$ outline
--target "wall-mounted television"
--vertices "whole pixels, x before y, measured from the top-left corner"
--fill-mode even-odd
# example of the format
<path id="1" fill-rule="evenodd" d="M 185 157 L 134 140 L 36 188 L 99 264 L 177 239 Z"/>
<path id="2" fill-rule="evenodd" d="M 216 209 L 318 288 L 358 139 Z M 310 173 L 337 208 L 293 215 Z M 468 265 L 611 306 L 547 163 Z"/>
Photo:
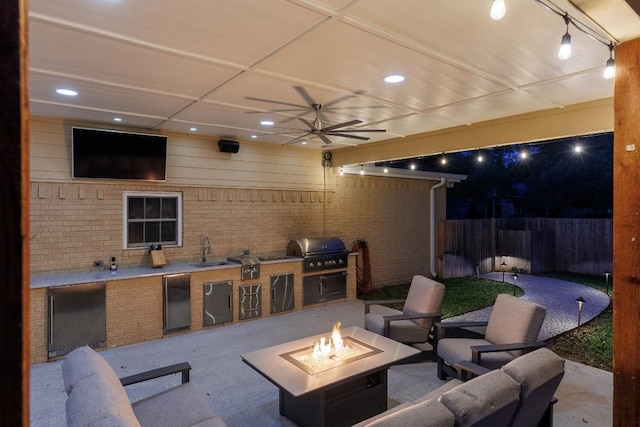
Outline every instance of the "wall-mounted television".
<path id="1" fill-rule="evenodd" d="M 139 180 L 154 181 L 166 181 L 167 137 L 162 135 L 134 133 L 108 130 L 72 127 L 72 178 Z"/>

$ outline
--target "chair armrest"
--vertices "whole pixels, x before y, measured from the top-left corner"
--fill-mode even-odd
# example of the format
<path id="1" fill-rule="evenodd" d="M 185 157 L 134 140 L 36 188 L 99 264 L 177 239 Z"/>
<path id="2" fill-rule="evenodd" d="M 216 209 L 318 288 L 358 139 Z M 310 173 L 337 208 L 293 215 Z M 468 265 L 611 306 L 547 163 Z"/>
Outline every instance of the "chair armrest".
<path id="1" fill-rule="evenodd" d="M 386 300 L 367 300 L 363 301 L 365 306 L 365 314 L 370 312 L 370 306 L 373 305 L 386 305 L 403 303 L 407 300 L 403 299 L 390 299 Z"/>
<path id="2" fill-rule="evenodd" d="M 478 376 L 482 375 L 491 371 L 491 369 L 485 367 L 468 361 L 462 361 L 455 364 L 458 380 L 466 381 L 472 378 L 472 376 Z"/>
<path id="3" fill-rule="evenodd" d="M 435 324 L 436 332 L 436 338 L 439 339 L 446 338 L 447 336 L 464 337 L 470 335 L 475 336 L 479 335 L 477 333 L 473 333 L 469 331 L 465 332 L 463 328 L 472 327 L 487 326 L 488 321 L 461 321 L 457 322 L 439 322 Z"/>
<path id="4" fill-rule="evenodd" d="M 519 343 L 501 344 L 487 345 L 475 346 L 471 346 L 472 356 L 472 361 L 477 364 L 480 364 L 481 360 L 481 356 L 483 353 L 504 351 L 521 350 L 534 350 L 546 346 L 546 342 L 531 342 L 527 343 Z"/>
<path id="5" fill-rule="evenodd" d="M 390 322 L 398 320 L 408 320 L 428 318 L 433 318 L 437 321 L 441 321 L 441 313 L 437 312 L 436 313 L 416 314 L 407 314 L 393 315 L 383 316 L 384 322 L 384 327 L 383 332 L 385 337 L 390 337 Z"/>
<path id="6" fill-rule="evenodd" d="M 124 387 L 126 386 L 161 377 L 178 373 L 182 373 L 182 384 L 189 382 L 189 373 L 192 366 L 187 362 L 184 362 L 175 364 L 151 370 L 125 377 L 121 378 L 120 381 Z"/>

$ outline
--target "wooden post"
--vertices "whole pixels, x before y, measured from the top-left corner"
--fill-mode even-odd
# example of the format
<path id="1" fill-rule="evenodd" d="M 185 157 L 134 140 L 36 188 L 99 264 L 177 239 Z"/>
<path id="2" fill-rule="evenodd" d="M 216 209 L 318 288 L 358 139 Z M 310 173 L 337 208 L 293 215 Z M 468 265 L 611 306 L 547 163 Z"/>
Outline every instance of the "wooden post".
<path id="1" fill-rule="evenodd" d="M 1 0 L 0 5 L 0 271 L 2 275 L 0 284 L 0 344 L 4 358 L 0 366 L 0 425 L 29 426 L 29 322 L 28 318 L 29 298 L 28 227 L 29 221 L 28 190 L 28 130 L 26 41 L 26 1 L 16 0 Z"/>
<path id="2" fill-rule="evenodd" d="M 613 247 L 613 302 L 614 359 L 613 363 L 614 389 L 613 426 L 640 426 L 640 344 L 640 190 L 638 186 L 640 176 L 640 38 L 620 44 L 616 49 L 616 71 L 614 95 L 614 207 L 613 226 L 614 230 Z"/>

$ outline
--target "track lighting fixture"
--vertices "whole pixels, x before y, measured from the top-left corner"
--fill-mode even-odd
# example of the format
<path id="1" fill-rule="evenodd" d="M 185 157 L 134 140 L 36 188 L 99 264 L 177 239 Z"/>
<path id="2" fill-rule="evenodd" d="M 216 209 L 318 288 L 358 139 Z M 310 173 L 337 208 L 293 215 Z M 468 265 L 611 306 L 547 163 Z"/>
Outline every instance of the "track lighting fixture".
<path id="1" fill-rule="evenodd" d="M 606 62 L 606 65 L 603 73 L 603 77 L 608 80 L 613 78 L 615 74 L 615 61 L 613 58 L 613 53 L 614 47 L 613 43 L 609 43 L 609 58 Z"/>
<path id="2" fill-rule="evenodd" d="M 571 36 L 569 33 L 569 23 L 571 23 L 571 19 L 569 17 L 567 13 L 565 13 L 564 18 L 566 26 L 566 32 L 562 37 L 561 44 L 560 48 L 558 52 L 558 57 L 563 60 L 568 59 L 571 55 Z"/>
<path id="3" fill-rule="evenodd" d="M 505 1 L 503 0 L 493 0 L 493 3 L 490 11 L 490 15 L 493 20 L 500 20 L 504 17 L 506 12 L 506 8 Z"/>

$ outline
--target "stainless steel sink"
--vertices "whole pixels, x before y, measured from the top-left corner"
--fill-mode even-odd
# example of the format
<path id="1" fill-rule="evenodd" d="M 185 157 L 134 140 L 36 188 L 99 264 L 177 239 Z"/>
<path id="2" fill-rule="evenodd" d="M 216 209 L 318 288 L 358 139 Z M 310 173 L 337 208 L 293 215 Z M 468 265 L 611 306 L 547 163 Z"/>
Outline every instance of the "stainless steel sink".
<path id="1" fill-rule="evenodd" d="M 236 263 L 228 262 L 230 261 L 218 260 L 212 260 L 210 261 L 205 261 L 191 264 L 192 266 L 200 268 L 207 267 L 219 266 L 232 265 L 237 265 Z"/>

